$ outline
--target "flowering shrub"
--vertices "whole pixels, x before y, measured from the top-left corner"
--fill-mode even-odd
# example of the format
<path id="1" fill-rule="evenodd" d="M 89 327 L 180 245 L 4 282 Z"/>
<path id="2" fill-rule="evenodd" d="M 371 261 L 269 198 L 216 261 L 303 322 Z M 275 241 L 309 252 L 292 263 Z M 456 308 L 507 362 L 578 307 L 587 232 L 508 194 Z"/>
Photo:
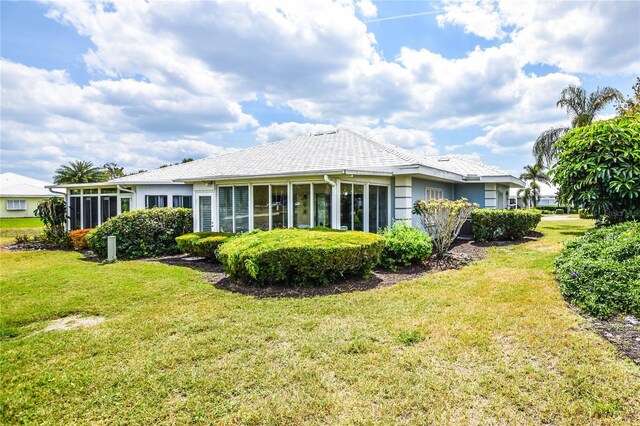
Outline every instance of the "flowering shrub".
<path id="1" fill-rule="evenodd" d="M 71 239 L 73 246 L 77 249 L 84 249 L 88 248 L 88 245 L 86 239 L 87 234 L 94 228 L 87 228 L 83 229 L 74 230 L 69 232 L 69 236 Z"/>

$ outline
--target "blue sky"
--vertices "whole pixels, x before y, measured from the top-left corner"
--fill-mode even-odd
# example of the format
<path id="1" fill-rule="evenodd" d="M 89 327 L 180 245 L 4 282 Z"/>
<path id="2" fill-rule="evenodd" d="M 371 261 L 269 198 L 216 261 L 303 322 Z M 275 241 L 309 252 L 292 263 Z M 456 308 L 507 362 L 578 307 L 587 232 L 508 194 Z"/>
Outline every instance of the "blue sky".
<path id="1" fill-rule="evenodd" d="M 594 2 L 393 1 L 379 2 L 342 0 L 338 2 L 313 1 L 233 2 L 1 2 L 2 118 L 0 155 L 2 172 L 11 171 L 49 180 L 57 166 L 75 159 L 89 160 L 98 165 L 115 161 L 129 172 L 152 168 L 188 157 L 198 158 L 336 126 L 346 127 L 425 155 L 468 155 L 517 174 L 531 160 L 531 145 L 539 133 L 550 126 L 568 123 L 564 112 L 554 107 L 560 90 L 570 84 L 582 84 L 588 91 L 608 84 L 628 95 L 640 68 L 640 1 Z M 611 107 L 600 118 L 614 114 Z"/>

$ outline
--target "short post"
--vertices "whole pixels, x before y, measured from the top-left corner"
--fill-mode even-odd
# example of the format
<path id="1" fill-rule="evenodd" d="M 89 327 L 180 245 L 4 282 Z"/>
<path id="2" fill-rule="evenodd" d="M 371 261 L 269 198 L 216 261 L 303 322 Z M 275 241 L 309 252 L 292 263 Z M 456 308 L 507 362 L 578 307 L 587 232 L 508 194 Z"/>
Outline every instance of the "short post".
<path id="1" fill-rule="evenodd" d="M 116 237 L 114 236 L 108 236 L 107 239 L 107 261 L 110 262 L 114 262 L 116 259 Z"/>

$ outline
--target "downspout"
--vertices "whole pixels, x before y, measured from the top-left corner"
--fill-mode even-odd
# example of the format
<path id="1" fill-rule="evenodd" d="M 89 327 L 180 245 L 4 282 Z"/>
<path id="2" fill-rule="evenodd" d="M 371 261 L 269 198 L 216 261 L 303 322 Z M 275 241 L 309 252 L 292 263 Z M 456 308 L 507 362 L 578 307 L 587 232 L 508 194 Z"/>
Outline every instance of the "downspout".
<path id="1" fill-rule="evenodd" d="M 135 194 L 135 191 L 126 189 L 122 187 L 118 184 L 117 187 L 118 191 L 120 191 L 128 193 Z"/>
<path id="2" fill-rule="evenodd" d="M 336 187 L 336 183 L 334 181 L 330 180 L 329 176 L 325 174 L 324 177 L 323 176 L 325 182 L 329 183 L 332 187 Z"/>

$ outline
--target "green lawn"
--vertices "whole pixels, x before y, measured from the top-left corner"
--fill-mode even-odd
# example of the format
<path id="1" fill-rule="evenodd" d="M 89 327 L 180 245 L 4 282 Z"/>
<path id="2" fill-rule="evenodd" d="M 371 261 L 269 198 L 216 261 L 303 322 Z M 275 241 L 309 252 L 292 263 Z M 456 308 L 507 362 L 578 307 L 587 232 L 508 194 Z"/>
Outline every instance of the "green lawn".
<path id="1" fill-rule="evenodd" d="M 12 243 L 17 235 L 21 235 L 26 234 L 32 236 L 40 232 L 43 228 L 43 224 L 39 218 L 0 218 L 0 245 Z"/>
<path id="2" fill-rule="evenodd" d="M 202 273 L 181 267 L 138 261 L 101 265 L 85 261 L 75 252 L 5 252 L 0 254 L 1 288 L 0 316 L 4 338 L 0 343 L 0 423 L 69 424 L 78 423 L 155 424 L 213 423 L 222 424 L 638 424 L 640 420 L 640 368 L 617 354 L 614 348 L 590 330 L 586 321 L 569 309 L 559 293 L 551 272 L 553 259 L 565 240 L 584 232 L 593 221 L 543 221 L 539 229 L 547 235 L 539 241 L 491 249 L 489 258 L 459 270 L 437 273 L 423 279 L 376 290 L 302 299 L 257 299 L 220 290 L 202 281 Z M 107 321 L 91 328 L 39 333 L 52 319 L 75 314 L 106 316 Z"/>

